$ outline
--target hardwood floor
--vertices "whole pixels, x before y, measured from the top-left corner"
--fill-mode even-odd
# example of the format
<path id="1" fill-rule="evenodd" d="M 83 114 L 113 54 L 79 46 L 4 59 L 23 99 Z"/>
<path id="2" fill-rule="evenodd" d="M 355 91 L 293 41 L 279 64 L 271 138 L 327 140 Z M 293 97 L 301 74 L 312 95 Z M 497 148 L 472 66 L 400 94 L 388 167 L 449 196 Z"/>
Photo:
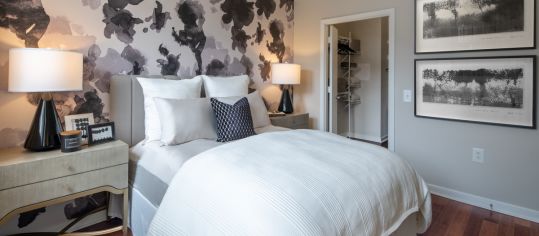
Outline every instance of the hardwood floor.
<path id="1" fill-rule="evenodd" d="M 430 227 L 426 233 L 419 236 L 539 236 L 539 223 L 536 223 L 476 207 L 434 195 L 432 195 L 432 208 L 433 220 Z M 122 232 L 117 232 L 106 236 L 121 236 Z M 100 225 L 103 226 L 111 226 L 109 225 Z"/>
<path id="2" fill-rule="evenodd" d="M 427 232 L 420 236 L 539 236 L 539 224 L 499 213 L 476 207 L 434 195 L 432 195 L 432 208 L 433 220 L 430 227 Z"/>

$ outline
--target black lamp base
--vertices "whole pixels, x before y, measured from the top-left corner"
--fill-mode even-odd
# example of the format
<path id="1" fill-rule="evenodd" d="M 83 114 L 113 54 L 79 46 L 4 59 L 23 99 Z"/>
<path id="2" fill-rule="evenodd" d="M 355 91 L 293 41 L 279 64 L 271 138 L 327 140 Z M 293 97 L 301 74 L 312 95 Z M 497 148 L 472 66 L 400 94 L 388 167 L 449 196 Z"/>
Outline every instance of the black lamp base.
<path id="1" fill-rule="evenodd" d="M 56 110 L 54 102 L 52 99 L 40 99 L 34 118 L 24 145 L 25 149 L 36 152 L 58 149 L 61 147 L 60 134 L 63 130 L 62 125 Z"/>
<path id="2" fill-rule="evenodd" d="M 292 102 L 288 88 L 284 87 L 283 90 L 281 99 L 280 104 L 278 110 L 279 112 L 283 112 L 284 113 L 289 114 L 293 113 L 293 107 Z"/>

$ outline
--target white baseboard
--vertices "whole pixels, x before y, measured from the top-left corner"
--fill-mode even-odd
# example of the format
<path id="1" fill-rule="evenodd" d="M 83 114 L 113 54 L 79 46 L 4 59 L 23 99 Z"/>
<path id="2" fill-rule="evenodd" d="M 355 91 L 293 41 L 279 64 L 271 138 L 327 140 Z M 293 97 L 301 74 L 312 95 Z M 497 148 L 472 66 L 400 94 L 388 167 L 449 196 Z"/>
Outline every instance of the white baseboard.
<path id="1" fill-rule="evenodd" d="M 436 195 L 457 201 L 478 207 L 490 210 L 492 205 L 492 210 L 504 214 L 509 215 L 520 218 L 539 223 L 539 211 L 527 208 L 522 207 L 499 201 L 455 190 L 435 185 L 429 184 L 429 188 L 431 193 Z"/>

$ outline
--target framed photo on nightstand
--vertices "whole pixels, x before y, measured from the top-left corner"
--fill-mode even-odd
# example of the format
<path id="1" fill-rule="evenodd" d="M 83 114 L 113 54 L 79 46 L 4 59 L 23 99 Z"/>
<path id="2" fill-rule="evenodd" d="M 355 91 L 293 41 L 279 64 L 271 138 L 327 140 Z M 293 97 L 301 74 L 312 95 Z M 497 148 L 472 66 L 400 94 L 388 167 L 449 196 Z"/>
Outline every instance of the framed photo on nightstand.
<path id="1" fill-rule="evenodd" d="M 89 137 L 88 140 L 88 144 L 91 145 L 99 144 L 108 142 L 116 140 L 115 139 L 115 133 L 114 122 L 110 122 L 108 123 L 104 123 L 92 125 L 88 126 L 88 133 Z"/>
<path id="2" fill-rule="evenodd" d="M 81 144 L 83 145 L 88 144 L 88 136 L 87 129 L 89 125 L 93 125 L 95 123 L 94 120 L 93 113 L 85 113 L 87 114 L 82 114 L 65 116 L 64 121 L 65 119 L 65 129 L 66 131 L 75 130 L 80 130 L 81 132 Z"/>

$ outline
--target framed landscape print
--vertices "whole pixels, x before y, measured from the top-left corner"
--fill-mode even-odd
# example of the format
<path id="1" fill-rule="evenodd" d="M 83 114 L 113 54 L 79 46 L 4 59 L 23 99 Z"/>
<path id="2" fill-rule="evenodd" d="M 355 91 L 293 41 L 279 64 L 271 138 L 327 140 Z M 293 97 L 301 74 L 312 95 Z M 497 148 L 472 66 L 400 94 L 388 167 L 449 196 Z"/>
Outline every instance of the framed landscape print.
<path id="1" fill-rule="evenodd" d="M 535 0 L 416 0 L 415 13 L 415 45 L 416 53 L 452 52 L 459 51 L 496 50 L 507 49 L 530 49 L 535 48 Z"/>
<path id="2" fill-rule="evenodd" d="M 536 56 L 522 56 L 520 57 L 456 58 L 452 59 L 416 59 L 415 64 L 415 116 L 424 117 L 501 125 L 536 129 L 535 80 Z"/>

